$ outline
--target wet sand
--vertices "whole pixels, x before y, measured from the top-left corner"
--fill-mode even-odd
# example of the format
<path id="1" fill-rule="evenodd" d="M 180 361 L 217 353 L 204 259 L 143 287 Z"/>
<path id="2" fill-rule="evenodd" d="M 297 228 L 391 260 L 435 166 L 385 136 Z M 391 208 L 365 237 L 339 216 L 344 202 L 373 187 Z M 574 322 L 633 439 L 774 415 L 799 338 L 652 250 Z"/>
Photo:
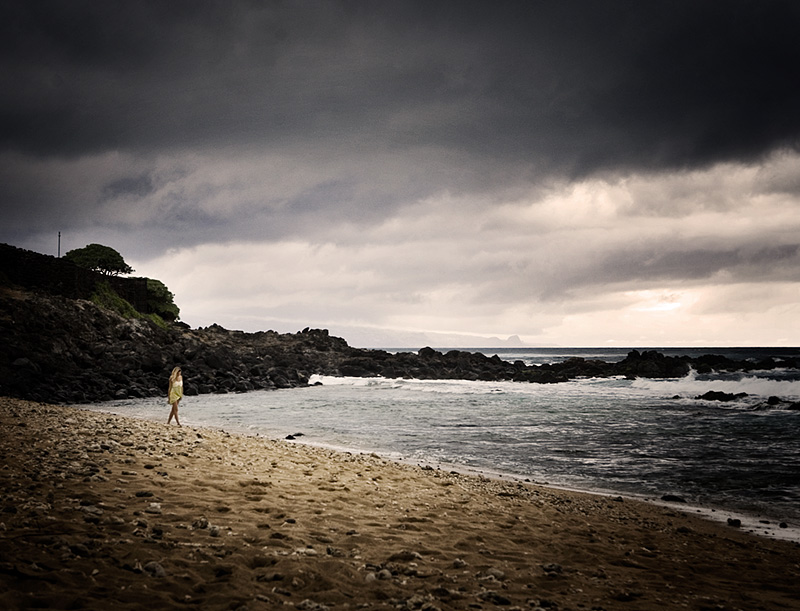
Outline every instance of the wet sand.
<path id="1" fill-rule="evenodd" d="M 760 537 L 668 507 L 395 463 L 372 455 L 348 453 L 208 429 L 170 426 L 91 411 L 0 398 L 0 609 L 270 609 L 287 606 L 305 610 L 344 609 L 545 609 L 549 610 L 800 609 L 800 544 Z"/>

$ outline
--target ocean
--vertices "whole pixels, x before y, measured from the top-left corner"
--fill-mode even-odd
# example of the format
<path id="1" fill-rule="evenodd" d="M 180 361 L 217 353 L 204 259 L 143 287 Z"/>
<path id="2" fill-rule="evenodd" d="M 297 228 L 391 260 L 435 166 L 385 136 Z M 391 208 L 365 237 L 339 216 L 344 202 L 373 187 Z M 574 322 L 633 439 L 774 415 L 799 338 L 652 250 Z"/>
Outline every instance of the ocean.
<path id="1" fill-rule="evenodd" d="M 759 523 L 786 523 L 795 534 L 800 526 L 800 411 L 762 406 L 770 395 L 790 401 L 800 401 L 800 369 L 783 369 L 730 374 L 690 374 L 682 378 L 660 379 L 589 378 L 547 385 L 512 382 L 313 377 L 320 385 L 297 389 L 185 397 L 179 414 L 184 425 L 208 426 L 268 438 L 295 437 L 296 441 L 348 451 L 375 453 L 390 459 L 499 477 L 507 477 L 560 487 L 658 500 L 666 494 L 682 498 L 686 506 L 705 511 L 749 516 Z M 574 356 L 609 361 L 622 360 L 630 349 L 505 348 L 501 349 L 472 349 L 510 361 L 522 360 L 528 364 L 554 363 Z M 148 399 L 106 402 L 85 407 L 129 416 L 166 422 L 169 410 L 165 400 Z M 800 357 L 800 349 L 709 348 L 699 349 L 657 349 L 667 355 L 721 354 L 737 359 Z M 733 402 L 706 401 L 696 398 L 709 390 L 748 394 Z"/>

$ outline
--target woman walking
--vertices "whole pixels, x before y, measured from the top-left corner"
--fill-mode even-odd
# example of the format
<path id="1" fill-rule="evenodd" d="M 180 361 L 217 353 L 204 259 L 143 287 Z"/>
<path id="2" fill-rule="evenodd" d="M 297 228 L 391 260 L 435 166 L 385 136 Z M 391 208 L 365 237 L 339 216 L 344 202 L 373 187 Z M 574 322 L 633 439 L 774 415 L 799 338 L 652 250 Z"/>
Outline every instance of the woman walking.
<path id="1" fill-rule="evenodd" d="M 172 407 L 168 420 L 168 424 L 170 424 L 173 416 L 178 426 L 181 426 L 178 418 L 178 405 L 183 395 L 183 381 L 180 367 L 175 367 L 172 371 L 169 379 L 168 400 Z"/>

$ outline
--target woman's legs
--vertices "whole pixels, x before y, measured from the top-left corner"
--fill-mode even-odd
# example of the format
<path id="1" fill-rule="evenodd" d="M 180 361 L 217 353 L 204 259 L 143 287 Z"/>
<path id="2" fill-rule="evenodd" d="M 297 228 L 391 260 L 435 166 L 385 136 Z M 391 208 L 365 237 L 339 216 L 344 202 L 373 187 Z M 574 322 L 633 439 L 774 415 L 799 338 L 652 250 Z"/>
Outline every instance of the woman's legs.
<path id="1" fill-rule="evenodd" d="M 179 400 L 172 403 L 172 408 L 168 420 L 168 425 L 170 422 L 174 416 L 177 426 L 181 426 L 178 418 L 178 406 Z"/>

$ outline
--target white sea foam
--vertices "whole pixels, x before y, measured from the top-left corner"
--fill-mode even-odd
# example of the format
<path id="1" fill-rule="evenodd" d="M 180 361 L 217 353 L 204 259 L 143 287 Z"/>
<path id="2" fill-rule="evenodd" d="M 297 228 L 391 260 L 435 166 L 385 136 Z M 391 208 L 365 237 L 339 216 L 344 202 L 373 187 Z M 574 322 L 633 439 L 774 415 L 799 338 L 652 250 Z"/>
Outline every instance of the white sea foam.
<path id="1" fill-rule="evenodd" d="M 658 396 L 664 398 L 676 396 L 688 399 L 693 399 L 710 391 L 718 391 L 732 394 L 745 393 L 751 397 L 743 403 L 751 403 L 755 400 L 761 401 L 771 396 L 777 396 L 788 401 L 800 401 L 800 380 L 774 379 L 749 375 L 731 379 L 718 378 L 710 379 L 693 371 L 683 378 L 660 379 L 638 378 L 631 380 L 620 378 L 592 378 L 580 379 L 558 385 L 543 385 L 524 382 L 498 382 L 455 380 L 424 380 L 410 379 L 337 377 L 331 376 L 311 376 L 312 383 L 319 382 L 326 386 L 369 387 L 379 389 L 400 389 L 412 392 L 463 395 L 509 394 L 518 395 L 542 396 L 560 394 L 564 388 L 571 388 L 582 394 L 608 396 L 611 392 L 622 398 L 633 398 L 637 396 Z"/>
<path id="2" fill-rule="evenodd" d="M 319 382 L 325 386 L 337 386 L 366 387 L 390 389 L 401 389 L 415 392 L 449 394 L 493 394 L 507 392 L 513 389 L 514 392 L 524 392 L 533 386 L 527 383 L 474 381 L 466 380 L 427 380 L 377 377 L 371 378 L 343 377 L 313 375 L 310 380 L 312 384 Z"/>
<path id="3" fill-rule="evenodd" d="M 648 392 L 669 396 L 679 395 L 688 398 L 696 397 L 710 391 L 718 391 L 733 394 L 746 393 L 759 399 L 763 399 L 772 396 L 777 396 L 783 399 L 794 401 L 800 399 L 800 380 L 774 379 L 749 375 L 731 379 L 725 379 L 721 378 L 711 379 L 701 376 L 692 370 L 686 377 L 675 379 L 650 379 L 638 378 L 632 383 L 632 387 Z"/>

